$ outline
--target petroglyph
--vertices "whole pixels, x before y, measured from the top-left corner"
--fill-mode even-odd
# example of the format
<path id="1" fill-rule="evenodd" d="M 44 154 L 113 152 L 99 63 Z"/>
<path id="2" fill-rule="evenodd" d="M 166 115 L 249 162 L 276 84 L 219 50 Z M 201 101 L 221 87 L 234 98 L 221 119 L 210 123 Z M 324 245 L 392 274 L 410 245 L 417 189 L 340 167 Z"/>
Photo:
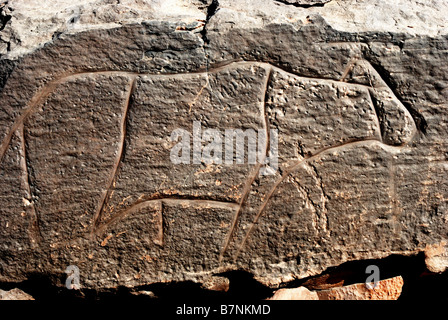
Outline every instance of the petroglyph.
<path id="1" fill-rule="evenodd" d="M 304 164 L 316 159 L 322 154 L 356 145 L 368 145 L 375 141 L 401 147 L 411 140 L 416 130 L 412 117 L 369 63 L 365 61 L 356 61 L 349 66 L 340 80 L 319 79 L 292 74 L 267 63 L 242 61 L 225 63 L 204 73 L 196 73 L 157 75 L 115 71 L 79 72 L 52 81 L 32 98 L 27 107 L 17 119 L 2 143 L 0 150 L 2 159 L 10 143 L 13 133 L 23 127 L 37 114 L 40 120 L 33 125 L 35 131 L 25 130 L 32 139 L 46 134 L 42 126 L 53 98 L 61 86 L 78 85 L 89 79 L 110 79 L 124 79 L 126 83 L 123 87 L 121 114 L 117 119 L 116 132 L 110 135 L 116 139 L 108 175 L 104 172 L 106 179 L 100 189 L 95 185 L 100 194 L 90 223 L 92 235 L 103 233 L 106 228 L 145 206 L 157 205 L 154 223 L 159 228 L 153 241 L 162 248 L 165 238 L 163 224 L 163 202 L 178 205 L 201 202 L 217 208 L 223 205 L 234 211 L 218 258 L 221 262 L 234 238 L 248 199 L 259 176 L 261 164 L 246 166 L 237 179 L 229 175 L 234 168 L 221 167 L 210 181 L 226 177 L 223 184 L 202 184 L 207 192 L 199 191 L 196 180 L 188 189 L 188 177 L 182 176 L 181 183 L 167 184 L 165 190 L 147 188 L 151 185 L 159 187 L 162 176 L 165 182 L 170 175 L 164 172 L 164 165 L 168 171 L 176 170 L 175 166 L 169 164 L 169 156 L 155 157 L 164 149 L 169 149 L 164 141 L 170 131 L 180 125 L 176 117 L 187 123 L 185 117 L 190 114 L 190 120 L 202 119 L 212 127 L 235 127 L 233 112 L 247 113 L 248 125 L 238 119 L 238 124 L 250 128 L 265 128 L 267 136 L 271 127 L 278 128 L 281 141 L 279 152 L 282 174 L 271 181 L 270 185 L 258 187 L 261 202 L 250 217 L 251 223 L 237 248 L 235 260 L 256 227 L 277 189 L 287 177 Z M 180 91 L 173 91 L 161 101 L 150 91 L 169 90 L 170 86 L 185 88 Z M 128 172 L 136 169 L 138 163 L 140 180 L 125 181 Z M 158 114 L 156 121 L 150 112 L 162 103 L 166 116 Z M 324 206 L 315 208 L 326 221 Z M 318 185 L 325 196 L 325 188 L 321 180 Z M 32 153 L 22 141 L 23 152 Z M 134 117 L 130 129 L 127 124 L 129 117 Z M 269 147 L 267 139 L 263 157 L 267 154 Z M 133 156 L 141 161 L 127 163 Z M 155 158 L 156 167 L 151 167 L 151 157 Z M 153 177 L 149 184 L 144 182 L 147 177 Z M 74 144 L 73 154 L 80 154 Z M 191 107 L 194 103 L 196 113 L 191 113 Z M 79 99 L 89 99 L 90 93 Z M 97 104 L 104 105 L 104 100 L 99 100 Z M 86 141 L 91 141 L 94 137 L 88 136 Z M 33 216 L 37 218 L 33 204 Z M 251 87 L 246 88 L 250 81 Z"/>

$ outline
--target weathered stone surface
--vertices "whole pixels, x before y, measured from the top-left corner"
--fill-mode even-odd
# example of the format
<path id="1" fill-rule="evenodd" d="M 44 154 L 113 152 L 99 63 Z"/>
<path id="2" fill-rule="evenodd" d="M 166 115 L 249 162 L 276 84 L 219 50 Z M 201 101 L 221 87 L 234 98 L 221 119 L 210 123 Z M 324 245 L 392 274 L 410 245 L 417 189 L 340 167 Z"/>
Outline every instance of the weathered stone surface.
<path id="1" fill-rule="evenodd" d="M 320 300 L 397 300 L 401 295 L 403 284 L 403 280 L 401 276 L 378 281 L 376 284 L 375 288 L 371 289 L 367 288 L 366 284 L 361 283 L 319 291 L 316 292 Z"/>
<path id="2" fill-rule="evenodd" d="M 234 205 L 202 200 L 195 201 L 167 199 L 143 202 L 118 216 L 109 224 L 101 229 L 96 241 L 91 246 L 91 255 L 85 258 L 86 252 L 80 250 L 72 253 L 72 258 L 82 271 L 91 268 L 94 273 L 85 281 L 85 285 L 92 287 L 111 286 L 115 283 L 125 283 L 130 286 L 145 283 L 152 283 L 156 279 L 161 282 L 188 280 L 198 275 L 204 274 L 219 267 L 218 256 L 234 211 Z"/>
<path id="3" fill-rule="evenodd" d="M 268 75 L 264 67 L 251 64 L 235 64 L 227 67 L 202 73 L 188 75 L 144 76 L 136 79 L 135 90 L 128 116 L 126 155 L 121 164 L 110 204 L 115 211 L 124 209 L 136 201 L 177 197 L 215 200 L 236 203 L 241 199 L 246 180 L 255 166 L 246 160 L 244 164 L 233 166 L 222 163 L 203 164 L 201 160 L 196 164 L 193 156 L 189 156 L 188 164 L 176 164 L 170 161 L 170 153 L 176 142 L 170 140 L 171 133 L 179 127 L 192 135 L 188 144 L 193 149 L 193 126 L 195 120 L 203 127 L 201 135 L 208 129 L 221 130 L 221 128 L 261 129 L 265 131 L 263 104 L 266 79 Z M 106 220 L 108 212 L 101 217 Z M 157 174 L 148 174 L 148 172 L 157 172 Z"/>
<path id="4" fill-rule="evenodd" d="M 34 300 L 34 298 L 32 296 L 17 288 L 15 288 L 8 291 L 0 290 L 0 300 Z"/>
<path id="5" fill-rule="evenodd" d="M 311 291 L 304 287 L 298 287 L 300 288 L 286 289 L 281 289 L 276 291 L 272 297 L 267 300 L 319 300 L 318 294 L 315 292 Z"/>
<path id="6" fill-rule="evenodd" d="M 440 273 L 445 271 L 448 265 L 448 252 L 445 241 L 443 241 L 439 244 L 437 244 L 430 246 L 428 246 L 425 251 L 425 262 L 429 271 L 437 273 Z"/>
<path id="7" fill-rule="evenodd" d="M 75 34 L 85 30 L 102 29 L 110 29 L 118 27 L 124 24 L 155 20 L 169 20 L 182 21 L 196 27 L 201 25 L 201 21 L 206 19 L 206 1 L 197 0 L 190 3 L 184 1 L 174 0 L 167 1 L 121 0 L 117 2 L 106 0 L 83 0 L 74 2 L 69 0 L 56 0 L 43 4 L 35 1 L 19 0 L 15 1 L 4 0 L 0 2 L 0 14 L 1 20 L 0 29 L 4 29 L 0 37 L 0 53 L 11 60 L 33 51 L 63 34 Z"/>
<path id="8" fill-rule="evenodd" d="M 29 179 L 35 204 L 35 211 L 45 213 L 40 215 L 39 224 L 42 241 L 50 245 L 78 236 L 92 228 L 92 221 L 102 202 L 97 200 L 105 197 L 105 188 L 110 180 L 109 176 L 118 162 L 117 155 L 122 153 L 123 127 L 123 120 L 127 107 L 132 83 L 130 77 L 122 76 L 86 74 L 68 79 L 49 95 L 46 101 L 35 110 L 25 121 L 25 141 L 27 152 L 26 162 L 31 170 Z"/>
<path id="9" fill-rule="evenodd" d="M 0 108 L 0 281 L 22 281 L 35 272 L 53 276 L 58 285 L 67 265 L 79 266 L 82 287 L 104 288 L 186 280 L 204 282 L 215 274 L 236 269 L 249 271 L 261 283 L 275 287 L 283 282 L 314 275 L 349 260 L 382 258 L 392 254 L 427 253 L 427 265 L 438 272 L 447 268 L 444 253 L 428 249 L 447 242 L 448 98 L 448 42 L 445 19 L 438 12 L 447 6 L 443 1 L 390 3 L 378 0 L 365 4 L 355 1 L 289 1 L 295 6 L 271 0 L 253 1 L 122 1 L 116 5 L 106 1 L 86 1 L 74 6 L 65 0 L 47 2 L 48 11 L 35 1 L 3 2 L 1 15 Z M 174 130 L 183 129 L 191 139 L 197 122 L 202 126 L 202 133 L 213 128 L 222 134 L 226 129 L 254 130 L 272 138 L 271 130 L 278 131 L 278 171 L 251 161 L 246 151 L 242 163 L 225 163 L 223 154 L 212 163 L 195 159 L 191 140 L 190 163 L 173 163 L 170 154 L 177 142 L 170 139 Z M 256 147 L 262 160 L 274 149 L 266 141 Z M 199 148 L 207 152 L 206 141 Z"/>
<path id="10" fill-rule="evenodd" d="M 217 276 L 213 276 L 203 282 L 202 287 L 205 289 L 215 291 L 227 292 L 229 289 L 230 282 L 228 278 L 224 277 Z"/>
<path id="11" fill-rule="evenodd" d="M 401 276 L 398 276 L 393 278 L 378 281 L 373 288 L 367 288 L 366 283 L 359 283 L 351 285 L 334 287 L 326 290 L 310 291 L 305 287 L 301 287 L 289 289 L 282 289 L 275 291 L 274 295 L 267 300 L 397 300 L 401 294 L 404 282 Z"/>

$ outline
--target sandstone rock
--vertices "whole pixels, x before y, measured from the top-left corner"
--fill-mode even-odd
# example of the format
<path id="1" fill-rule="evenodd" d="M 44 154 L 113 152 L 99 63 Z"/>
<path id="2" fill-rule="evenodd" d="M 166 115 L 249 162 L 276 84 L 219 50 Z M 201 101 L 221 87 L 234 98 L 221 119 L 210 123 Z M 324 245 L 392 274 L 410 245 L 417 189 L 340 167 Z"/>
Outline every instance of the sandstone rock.
<path id="1" fill-rule="evenodd" d="M 5 58 L 14 59 L 33 51 L 46 43 L 51 42 L 63 34 L 75 34 L 87 30 L 116 28 L 124 24 L 155 20 L 170 20 L 181 21 L 199 28 L 202 24 L 200 20 L 205 20 L 206 15 L 200 4 L 177 0 L 164 1 L 156 0 L 152 1 L 142 0 L 122 0 L 117 2 L 108 0 L 83 0 L 75 2 L 67 0 L 54 0 L 43 4 L 36 1 L 20 0 L 14 1 L 0 0 L 0 15 L 5 25 L 0 37 L 0 52 Z"/>
<path id="2" fill-rule="evenodd" d="M 447 241 L 448 97 L 448 43 L 446 19 L 440 12 L 448 5 L 443 1 L 369 1 L 289 1 L 292 5 L 273 0 L 247 1 L 150 1 L 128 0 L 117 3 L 103 0 L 72 3 L 64 0 L 2 2 L 0 16 L 0 102 L 0 280 L 23 281 L 32 273 L 44 273 L 60 279 L 68 265 L 78 265 L 83 288 L 134 287 L 153 283 L 188 280 L 204 282 L 215 274 L 233 270 L 245 270 L 266 285 L 275 287 L 285 281 L 317 275 L 328 268 L 351 260 L 376 259 L 393 254 L 414 254 L 427 250 L 429 267 L 441 270 L 448 265 L 445 258 L 434 260 L 427 248 Z M 173 163 L 171 153 L 178 140 L 170 139 L 175 131 L 191 139 L 199 126 L 209 141 L 227 129 L 252 130 L 267 139 L 256 146 L 258 160 L 277 157 L 278 164 L 254 162 L 246 152 L 238 164 L 234 155 L 224 162 L 225 153 L 212 153 L 205 141 L 198 148 L 216 156 L 213 164 L 194 157 L 195 142 L 190 140 L 189 163 Z"/>
<path id="3" fill-rule="evenodd" d="M 34 300 L 34 298 L 32 296 L 17 288 L 15 288 L 8 291 L 0 290 L 0 300 Z"/>
<path id="4" fill-rule="evenodd" d="M 397 300 L 401 294 L 403 284 L 403 280 L 401 276 L 378 281 L 374 289 L 368 289 L 365 284 L 361 283 L 319 291 L 316 292 L 320 300 Z"/>
<path id="5" fill-rule="evenodd" d="M 315 292 L 311 291 L 304 287 L 298 287 L 300 288 L 286 289 L 280 289 L 276 291 L 272 297 L 267 300 L 319 300 L 318 294 Z"/>
<path id="6" fill-rule="evenodd" d="M 228 278 L 224 277 L 213 276 L 203 282 L 202 287 L 205 289 L 215 291 L 227 292 L 229 289 L 230 282 Z"/>
<path id="7" fill-rule="evenodd" d="M 429 246 L 425 249 L 425 262 L 427 267 L 429 271 L 436 273 L 440 273 L 445 271 L 448 265 L 448 251 L 445 240 L 440 243 L 441 244 L 437 244 Z"/>
<path id="8" fill-rule="evenodd" d="M 403 284 L 403 280 L 401 276 L 378 281 L 373 289 L 368 289 L 365 283 L 360 283 L 344 286 L 339 286 L 324 290 L 311 291 L 304 287 L 277 290 L 269 300 L 397 300 L 401 294 Z"/>
<path id="9" fill-rule="evenodd" d="M 344 275 L 345 274 L 339 275 L 324 274 L 307 280 L 303 283 L 303 286 L 309 289 L 314 290 L 321 290 L 328 289 L 330 288 L 343 286 L 344 282 L 345 282 Z"/>
<path id="10" fill-rule="evenodd" d="M 139 290 L 141 291 L 132 291 L 131 294 L 135 296 L 142 296 L 150 298 L 157 298 L 157 296 L 151 291 Z"/>

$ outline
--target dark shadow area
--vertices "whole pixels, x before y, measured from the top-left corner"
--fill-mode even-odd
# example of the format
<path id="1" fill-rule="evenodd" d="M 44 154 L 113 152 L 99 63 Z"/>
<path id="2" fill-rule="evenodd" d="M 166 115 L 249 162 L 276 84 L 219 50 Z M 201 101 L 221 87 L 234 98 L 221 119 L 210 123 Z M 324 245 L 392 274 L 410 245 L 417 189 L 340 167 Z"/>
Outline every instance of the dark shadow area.
<path id="1" fill-rule="evenodd" d="M 230 271 L 232 272 L 223 273 L 219 275 L 229 278 L 230 284 L 228 293 L 228 298 L 235 300 L 242 300 L 253 299 L 258 300 L 267 298 L 271 296 L 275 290 L 268 287 L 255 280 L 252 274 L 244 271 Z"/>
<path id="2" fill-rule="evenodd" d="M 4 13 L 4 8 L 8 3 L 9 2 L 5 2 L 1 8 L 0 6 L 0 31 L 1 31 L 5 28 L 7 23 L 11 20 L 12 16 Z"/>
<path id="3" fill-rule="evenodd" d="M 448 286 L 448 272 L 440 273 L 433 273 L 428 271 L 425 264 L 425 258 L 424 253 L 420 253 L 412 256 L 392 255 L 382 259 L 373 259 L 347 262 L 335 267 L 328 268 L 326 271 L 319 275 L 290 282 L 281 287 L 290 288 L 304 286 L 311 290 L 323 290 L 342 285 L 349 285 L 357 283 L 365 283 L 370 273 L 366 273 L 366 270 L 369 265 L 377 265 L 380 271 L 380 280 L 401 276 L 404 282 L 402 293 L 399 298 L 400 301 L 420 301 L 437 302 L 444 301 L 448 302 L 448 293 L 445 288 Z"/>
<path id="4" fill-rule="evenodd" d="M 320 2 L 312 3 L 312 2 L 308 4 L 300 3 L 289 2 L 285 0 L 275 0 L 275 2 L 281 3 L 286 5 L 290 5 L 295 7 L 302 8 L 320 7 L 324 7 L 326 3 L 330 2 L 332 0 L 328 0 Z"/>
<path id="5" fill-rule="evenodd" d="M 134 292 L 152 292 L 154 296 L 162 300 L 193 301 L 200 301 L 209 300 L 220 301 L 229 300 L 233 301 L 252 300 L 261 300 L 270 297 L 274 290 L 265 286 L 254 279 L 252 274 L 244 271 L 232 271 L 215 275 L 217 276 L 224 277 L 229 279 L 229 287 L 227 291 L 214 291 L 203 288 L 200 284 L 189 281 L 168 283 L 165 284 L 161 283 L 138 287 L 133 289 Z M 151 297 L 140 295 L 138 296 L 132 295 L 133 299 L 137 299 L 146 300 Z"/>

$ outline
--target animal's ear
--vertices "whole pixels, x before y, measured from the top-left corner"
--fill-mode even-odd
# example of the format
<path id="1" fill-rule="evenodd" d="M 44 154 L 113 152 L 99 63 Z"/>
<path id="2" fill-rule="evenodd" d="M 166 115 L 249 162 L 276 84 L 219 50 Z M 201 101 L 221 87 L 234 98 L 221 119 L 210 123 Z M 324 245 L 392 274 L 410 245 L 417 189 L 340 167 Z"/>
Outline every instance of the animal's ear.
<path id="1" fill-rule="evenodd" d="M 391 88 L 385 82 L 379 74 L 370 63 L 364 60 L 356 60 L 353 64 L 351 68 L 345 77 L 344 81 L 362 84 L 368 86 L 371 99 L 379 120 L 381 131 L 382 139 L 385 144 L 396 146 L 404 145 L 410 142 L 416 131 L 416 124 L 410 113 L 400 100 L 396 97 Z"/>
<path id="2" fill-rule="evenodd" d="M 404 145 L 410 142 L 416 131 L 416 126 L 414 120 L 409 112 L 399 99 L 397 99 L 389 87 L 382 87 L 380 88 L 369 88 L 373 104 L 376 110 L 380 125 L 383 142 L 388 145 L 397 146 Z"/>

